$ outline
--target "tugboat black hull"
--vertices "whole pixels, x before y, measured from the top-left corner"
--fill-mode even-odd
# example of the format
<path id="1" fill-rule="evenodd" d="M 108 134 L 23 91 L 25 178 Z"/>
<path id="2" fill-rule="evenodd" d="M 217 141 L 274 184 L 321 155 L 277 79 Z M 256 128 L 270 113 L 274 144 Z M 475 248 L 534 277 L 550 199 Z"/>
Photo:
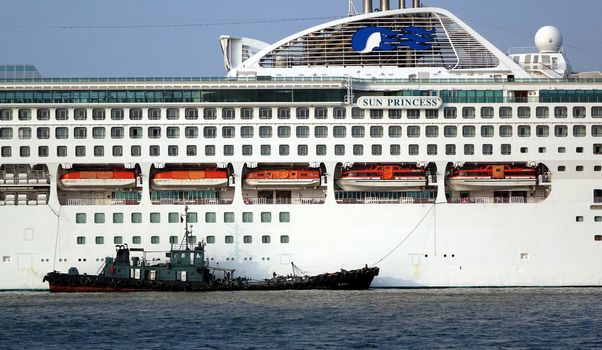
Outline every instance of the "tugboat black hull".
<path id="1" fill-rule="evenodd" d="M 368 289 L 374 277 L 378 275 L 379 271 L 378 267 L 366 268 L 361 269 L 316 275 L 300 277 L 294 276 L 279 276 L 261 281 L 253 281 L 241 278 L 229 280 L 221 280 L 217 279 L 206 281 L 175 281 L 147 280 L 128 278 L 107 277 L 100 275 L 90 275 L 68 274 L 56 272 L 51 272 L 46 275 L 43 280 L 49 282 L 50 292 L 61 293 L 102 292 L 132 292 L 155 291 L 180 291 L 197 292 L 220 291 L 265 290 L 302 290 L 313 289 L 336 290 L 361 290 Z"/>

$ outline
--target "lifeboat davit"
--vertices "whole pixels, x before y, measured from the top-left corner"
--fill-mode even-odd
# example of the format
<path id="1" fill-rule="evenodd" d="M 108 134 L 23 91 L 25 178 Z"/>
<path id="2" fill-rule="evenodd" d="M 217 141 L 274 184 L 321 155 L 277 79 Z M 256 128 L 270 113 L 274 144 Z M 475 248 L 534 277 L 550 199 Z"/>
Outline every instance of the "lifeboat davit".
<path id="1" fill-rule="evenodd" d="M 336 183 L 343 191 L 368 191 L 395 192 L 402 191 L 417 190 L 428 185 L 426 169 L 421 167 L 394 165 L 375 165 L 361 168 L 354 168 L 343 170 L 340 177 Z"/>
<path id="2" fill-rule="evenodd" d="M 178 189 L 183 190 L 205 188 L 220 188 L 228 185 L 228 171 L 220 169 L 205 169 L 203 170 L 171 170 L 158 172 L 152 177 L 151 182 L 153 189 L 158 189 L 171 190 Z"/>
<path id="3" fill-rule="evenodd" d="M 321 183 L 320 175 L 320 171 L 316 169 L 272 169 L 268 170 L 251 170 L 243 177 L 244 185 L 248 188 L 261 189 L 270 190 L 268 189 L 281 190 L 291 190 L 303 188 L 319 187 Z"/>
<path id="4" fill-rule="evenodd" d="M 497 165 L 491 164 L 483 164 L 474 166 L 456 169 L 451 172 L 447 179 L 447 183 L 450 188 L 455 191 L 494 190 L 507 190 L 528 189 L 537 185 L 538 177 L 538 172 L 536 168 L 526 166 L 501 164 Z"/>
<path id="5" fill-rule="evenodd" d="M 108 171 L 102 170 L 98 171 L 94 170 L 86 170 L 84 171 L 72 171 L 64 174 L 60 177 L 59 182 L 60 187 L 65 190 L 102 190 L 124 188 L 136 187 L 136 176 L 135 171 L 122 170 L 114 171 Z"/>

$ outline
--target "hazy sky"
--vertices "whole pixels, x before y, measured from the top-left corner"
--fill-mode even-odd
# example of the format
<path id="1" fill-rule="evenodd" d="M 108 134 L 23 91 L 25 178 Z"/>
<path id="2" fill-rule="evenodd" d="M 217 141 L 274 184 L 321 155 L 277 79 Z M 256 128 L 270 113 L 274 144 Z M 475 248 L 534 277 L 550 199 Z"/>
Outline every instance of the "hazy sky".
<path id="1" fill-rule="evenodd" d="M 270 43 L 301 30 L 347 14 L 347 0 L 71 0 L 0 0 L 0 64 L 34 63 L 44 76 L 61 77 L 106 76 L 223 76 L 225 72 L 218 39 L 221 34 L 251 37 Z M 487 39 L 504 51 L 510 47 L 534 46 L 533 37 L 538 28 L 545 25 L 556 25 L 564 33 L 564 44 L 574 68 L 579 71 L 602 69 L 602 33 L 599 22 L 602 6 L 602 0 L 424 0 L 425 5 L 446 8 L 464 20 Z M 355 0 L 357 9 L 361 12 L 361 0 Z M 396 6 L 398 0 L 391 0 L 392 6 Z"/>

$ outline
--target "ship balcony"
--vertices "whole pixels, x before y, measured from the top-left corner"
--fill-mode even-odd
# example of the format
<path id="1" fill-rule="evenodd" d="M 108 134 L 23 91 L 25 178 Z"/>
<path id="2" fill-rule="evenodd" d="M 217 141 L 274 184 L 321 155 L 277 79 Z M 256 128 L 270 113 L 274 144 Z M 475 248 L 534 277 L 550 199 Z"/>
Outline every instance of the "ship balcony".
<path id="1" fill-rule="evenodd" d="M 337 203 L 342 204 L 424 204 L 435 203 L 437 194 L 435 190 L 426 190 L 428 191 L 410 192 L 354 192 L 336 191 L 335 196 Z"/>
<path id="2" fill-rule="evenodd" d="M 292 198 L 288 197 L 280 198 L 253 197 L 252 197 L 245 197 L 244 200 L 245 204 L 322 204 L 326 201 L 324 197 L 314 197 Z"/>
<path id="3" fill-rule="evenodd" d="M 452 198 L 448 203 L 459 204 L 516 204 L 535 203 L 539 203 L 545 200 L 548 196 L 527 196 L 529 197 L 519 196 L 504 197 L 484 196 L 480 197 L 475 197 Z"/>

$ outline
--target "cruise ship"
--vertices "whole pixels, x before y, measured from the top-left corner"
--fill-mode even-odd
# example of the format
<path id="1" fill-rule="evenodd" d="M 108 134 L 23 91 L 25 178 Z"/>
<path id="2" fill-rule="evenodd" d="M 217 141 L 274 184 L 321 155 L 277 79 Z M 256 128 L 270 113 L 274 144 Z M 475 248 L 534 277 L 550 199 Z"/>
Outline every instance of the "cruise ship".
<path id="1" fill-rule="evenodd" d="M 82 273 L 96 273 L 118 244 L 154 252 L 165 251 L 182 240 L 185 205 L 195 242 L 205 241 L 209 264 L 235 270 L 237 275 L 258 278 L 291 273 L 291 262 L 309 274 L 374 265 L 381 267 L 374 287 L 599 286 L 602 280 L 602 190 L 602 74 L 573 72 L 562 47 L 562 33 L 549 25 L 534 33 L 536 48 L 501 51 L 448 10 L 423 6 L 419 0 L 374 3 L 365 0 L 362 12 L 307 29 L 272 44 L 249 38 L 226 36 L 220 38 L 227 75 L 221 79 L 185 78 L 83 78 L 1 77 L 0 88 L 0 290 L 47 289 L 41 278 L 51 270 L 66 271 L 73 265 Z"/>

